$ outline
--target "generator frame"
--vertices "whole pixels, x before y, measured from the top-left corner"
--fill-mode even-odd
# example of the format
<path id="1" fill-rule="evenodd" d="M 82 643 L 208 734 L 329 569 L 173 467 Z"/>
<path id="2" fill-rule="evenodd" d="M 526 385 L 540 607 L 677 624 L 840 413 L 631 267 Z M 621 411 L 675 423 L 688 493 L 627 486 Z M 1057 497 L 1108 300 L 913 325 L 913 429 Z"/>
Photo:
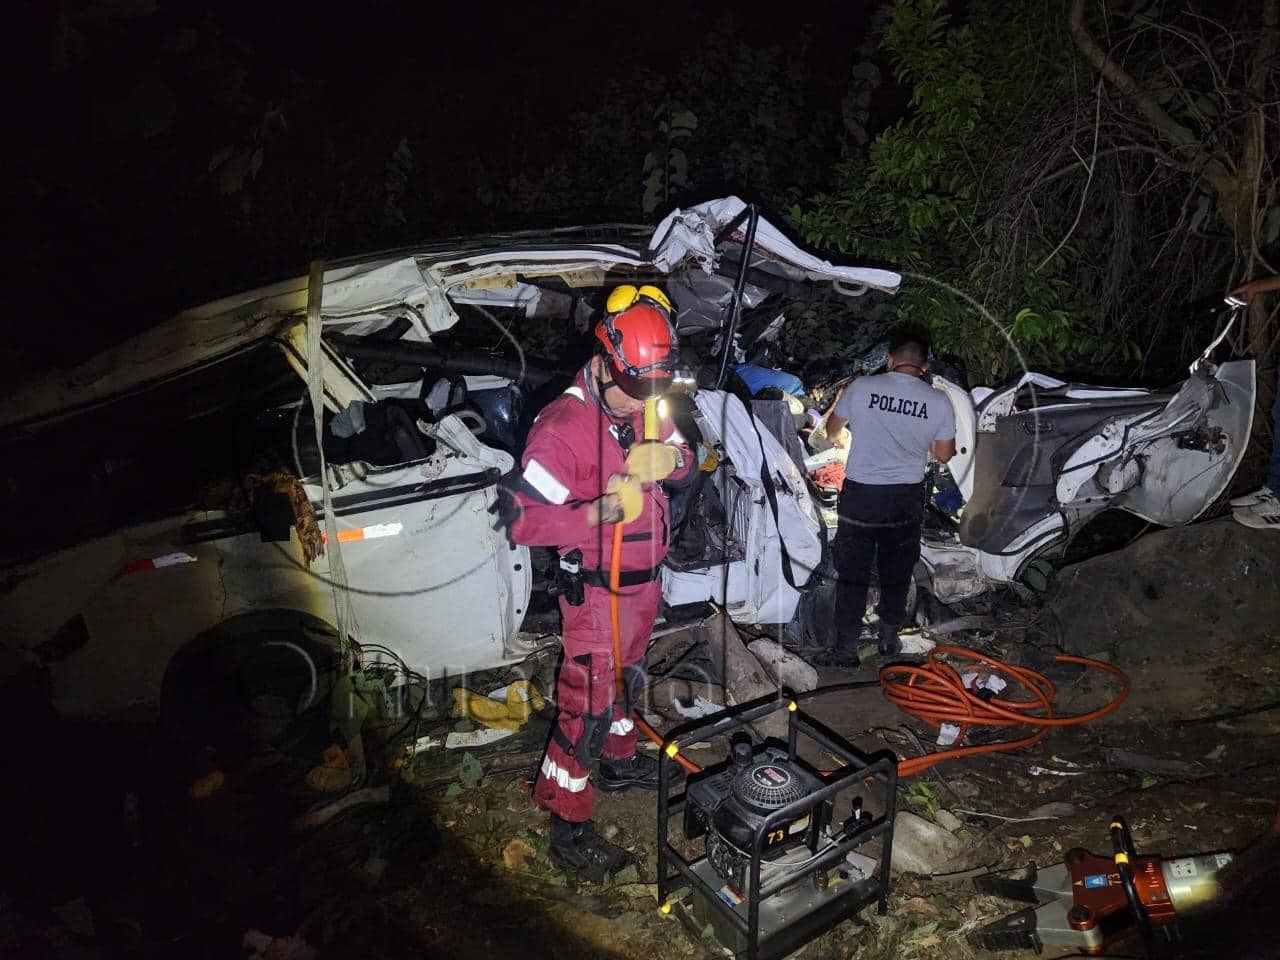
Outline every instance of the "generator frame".
<path id="1" fill-rule="evenodd" d="M 687 885 L 699 893 L 709 906 L 720 913 L 744 941 L 747 960 L 778 960 L 856 914 L 871 902 L 878 901 L 878 914 L 887 913 L 897 781 L 897 758 L 887 750 L 868 756 L 801 711 L 795 699 L 770 696 L 695 726 L 682 728 L 665 741 L 659 755 L 657 872 L 658 900 L 667 911 L 670 893 Z M 754 832 L 746 891 L 747 916 L 744 920 L 696 871 L 707 856 L 689 860 L 670 841 L 671 818 L 685 809 L 686 793 L 672 797 L 673 769 L 682 741 L 688 743 L 730 734 L 741 728 L 753 735 L 748 725 L 782 709 L 788 711 L 787 750 L 790 761 L 799 761 L 798 746 L 802 736 L 842 760 L 846 766 L 829 774 L 823 787 L 772 812 Z M 822 803 L 873 779 L 884 787 L 884 812 L 853 833 L 836 841 L 821 854 L 761 886 L 762 851 L 769 832 L 818 808 Z M 760 938 L 761 904 L 769 898 L 825 869 L 836 867 L 855 849 L 881 836 L 883 842 L 877 877 L 859 882 L 769 935 L 763 942 Z"/>

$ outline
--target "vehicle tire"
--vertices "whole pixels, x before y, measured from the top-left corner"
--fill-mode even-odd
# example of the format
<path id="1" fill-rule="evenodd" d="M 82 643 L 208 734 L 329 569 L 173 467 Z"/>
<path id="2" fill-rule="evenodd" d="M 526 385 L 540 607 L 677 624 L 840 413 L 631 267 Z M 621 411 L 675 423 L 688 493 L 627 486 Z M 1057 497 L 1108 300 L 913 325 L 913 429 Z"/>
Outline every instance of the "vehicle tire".
<path id="1" fill-rule="evenodd" d="M 190 640 L 170 661 L 162 684 L 160 706 L 161 725 L 167 739 L 178 748 L 217 753 L 221 765 L 234 766 L 267 750 L 286 749 L 327 733 L 328 695 L 337 664 L 337 636 L 332 627 L 316 617 L 296 611 L 279 610 L 236 616 Z"/>

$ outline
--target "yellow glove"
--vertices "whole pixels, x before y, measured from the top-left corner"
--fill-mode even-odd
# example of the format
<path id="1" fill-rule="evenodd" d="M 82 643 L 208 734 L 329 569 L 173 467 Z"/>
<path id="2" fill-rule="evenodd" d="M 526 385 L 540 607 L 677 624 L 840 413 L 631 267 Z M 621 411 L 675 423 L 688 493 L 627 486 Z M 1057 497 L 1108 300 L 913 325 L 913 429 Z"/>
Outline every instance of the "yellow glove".
<path id="1" fill-rule="evenodd" d="M 606 496 L 611 495 L 616 496 L 618 505 L 621 511 L 621 522 L 630 523 L 640 516 L 643 509 L 644 497 L 640 480 L 633 476 L 616 474 L 609 478 L 606 488 Z"/>
<path id="2" fill-rule="evenodd" d="M 713 447 L 707 447 L 699 444 L 697 450 L 697 455 L 699 458 L 699 470 L 705 473 L 713 473 L 717 468 L 719 464 L 719 455 Z"/>
<path id="3" fill-rule="evenodd" d="M 485 726 L 513 730 L 518 730 L 525 724 L 533 713 L 542 711 L 546 703 L 537 690 L 526 679 L 509 684 L 504 701 L 498 701 L 463 688 L 453 690 L 453 704 L 451 715 L 457 717 L 466 717 Z"/>
<path id="4" fill-rule="evenodd" d="M 652 483 L 666 479 L 677 468 L 677 450 L 674 446 L 653 440 L 646 440 L 635 443 L 629 450 L 626 460 L 627 472 L 644 483 Z"/>

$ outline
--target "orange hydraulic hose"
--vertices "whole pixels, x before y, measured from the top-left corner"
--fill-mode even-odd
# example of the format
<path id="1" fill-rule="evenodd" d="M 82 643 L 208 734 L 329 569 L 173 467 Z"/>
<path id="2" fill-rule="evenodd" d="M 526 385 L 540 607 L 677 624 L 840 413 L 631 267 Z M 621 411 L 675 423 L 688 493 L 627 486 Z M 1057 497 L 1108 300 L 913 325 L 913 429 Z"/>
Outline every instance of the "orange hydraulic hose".
<path id="1" fill-rule="evenodd" d="M 923 665 L 891 664 L 881 668 L 879 676 L 885 698 L 905 712 L 936 727 L 949 722 L 961 728 L 957 740 L 962 740 L 971 726 L 1021 726 L 1033 728 L 1033 732 L 1022 738 L 944 750 L 899 762 L 899 776 L 912 776 L 942 761 L 979 754 L 1012 750 L 1038 743 L 1055 727 L 1071 726 L 1095 721 L 1117 709 L 1130 693 L 1131 682 L 1124 672 L 1111 664 L 1079 656 L 1061 655 L 1054 658 L 1059 663 L 1072 663 L 1113 674 L 1121 683 L 1121 691 L 1104 706 L 1082 714 L 1055 717 L 1052 702 L 1057 692 L 1052 682 L 1042 674 L 959 646 L 939 646 L 932 649 Z M 1030 692 L 1030 699 L 983 698 L 965 686 L 959 669 L 938 659 L 942 656 L 991 668 Z"/>
<path id="2" fill-rule="evenodd" d="M 1105 662 L 1067 654 L 1055 656 L 1056 662 L 1077 664 L 1114 675 L 1122 685 L 1118 694 L 1107 704 L 1086 713 L 1055 717 L 1052 704 L 1057 692 L 1051 680 L 1039 672 L 1005 662 L 959 646 L 938 646 L 931 650 L 924 664 L 891 664 L 881 668 L 879 676 L 884 696 L 906 713 L 935 727 L 948 722 L 960 727 L 957 741 L 962 741 L 972 726 L 1021 726 L 1033 728 L 1033 732 L 1021 738 L 947 749 L 898 762 L 898 777 L 913 776 L 941 762 L 967 756 L 1013 750 L 1033 745 L 1045 739 L 1053 728 L 1089 723 L 1114 711 L 1126 700 L 1132 683 L 1122 670 Z M 1026 689 L 1030 699 L 985 698 L 965 687 L 960 670 L 938 658 L 943 656 L 988 667 Z M 615 524 L 611 555 L 609 588 L 615 682 L 619 698 L 623 690 L 623 674 L 619 602 L 623 524 Z M 632 719 L 639 731 L 660 747 L 665 739 L 636 712 Z M 689 773 L 700 773 L 703 768 L 678 752 L 673 757 Z"/>
<path id="3" fill-rule="evenodd" d="M 1055 716 L 1052 703 L 1057 691 L 1047 676 L 959 646 L 939 646 L 932 649 L 923 665 L 891 664 L 881 668 L 879 677 L 884 696 L 905 712 L 937 728 L 946 722 L 959 726 L 958 742 L 962 742 L 971 726 L 1025 726 L 1035 731 L 1022 738 L 948 749 L 898 762 L 898 776 L 912 776 L 946 760 L 1031 746 L 1043 740 L 1053 728 L 1088 723 L 1112 712 L 1127 698 L 1132 684 L 1120 669 L 1100 661 L 1072 655 L 1057 655 L 1056 662 L 1073 663 L 1112 674 L 1123 685 L 1117 696 L 1101 708 L 1079 715 Z M 995 670 L 1029 692 L 1031 698 L 1015 700 L 993 697 L 987 700 L 965 687 L 961 674 L 953 665 L 940 661 L 939 656 L 971 661 Z M 621 700 L 624 690 L 619 599 L 624 522 L 614 524 L 609 571 L 610 615 L 616 696 Z M 657 440 L 659 418 L 656 398 L 644 403 L 644 439 Z M 662 747 L 665 739 L 635 711 L 632 719 L 638 729 L 654 743 Z M 669 753 L 688 773 L 701 773 L 702 767 L 680 754 L 673 743 Z"/>
<path id="4" fill-rule="evenodd" d="M 620 594 L 621 552 L 623 540 L 623 522 L 615 523 L 612 543 L 609 580 L 610 598 L 610 617 L 612 633 L 615 683 L 617 696 L 621 699 L 624 691 L 619 598 Z M 633 715 L 633 721 L 638 729 L 653 742 L 661 747 L 665 739 L 635 711 Z M 677 752 L 673 758 L 689 773 L 699 773 L 704 768 Z"/>

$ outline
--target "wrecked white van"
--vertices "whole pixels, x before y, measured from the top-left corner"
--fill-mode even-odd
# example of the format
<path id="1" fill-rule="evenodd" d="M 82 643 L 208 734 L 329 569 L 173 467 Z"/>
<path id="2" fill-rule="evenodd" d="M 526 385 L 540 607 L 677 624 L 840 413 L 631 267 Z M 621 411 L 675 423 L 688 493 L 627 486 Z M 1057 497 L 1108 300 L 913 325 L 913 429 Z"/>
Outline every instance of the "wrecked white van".
<path id="1" fill-rule="evenodd" d="M 25 663 L 47 666 L 56 708 L 70 715 L 152 714 L 177 666 L 199 674 L 199 651 L 262 648 L 309 653 L 350 638 L 431 678 L 513 663 L 555 638 L 546 591 L 547 553 L 512 544 L 495 522 L 501 483 L 516 464 L 527 425 L 589 355 L 591 329 L 608 290 L 620 283 L 659 282 L 670 294 L 697 394 L 672 398 L 682 434 L 698 441 L 701 469 L 672 495 L 673 539 L 661 582 L 669 609 L 717 602 L 740 624 L 791 624 L 792 637 L 829 643 L 833 589 L 825 521 L 788 413 L 768 425 L 722 385 L 747 336 L 775 336 L 786 304 L 809 285 L 825 285 L 840 304 L 860 304 L 867 291 L 895 292 L 901 278 L 890 271 L 833 265 L 800 250 L 741 200 L 729 198 L 674 212 L 657 227 L 607 226 L 452 241 L 335 263 L 301 277 L 192 309 L 72 370 L 44 377 L 0 403 L 7 536 L 0 544 L 0 672 Z M 1207 354 L 1186 381 L 1167 391 L 1087 387 L 1032 374 L 995 391 L 933 378 L 957 410 L 958 452 L 948 469 L 965 502 L 958 518 L 931 510 L 924 530 L 917 585 L 941 604 L 956 604 L 1018 579 L 1101 510 L 1117 506 L 1163 526 L 1198 518 L 1228 486 L 1248 442 L 1255 398 L 1252 362 L 1211 363 Z M 232 656 L 230 673 L 260 669 Z M 314 681 L 297 695 L 306 704 L 317 696 Z"/>
<path id="2" fill-rule="evenodd" d="M 68 372 L 45 377 L 0 404 L 10 503 L 18 507 L 0 575 L 0 610 L 6 623 L 8 654 L 48 665 L 55 706 L 65 713 L 100 716 L 153 711 L 174 657 L 194 644 L 264 642 L 297 647 L 344 637 L 390 649 L 416 671 L 431 677 L 500 665 L 527 656 L 541 638 L 522 631 L 536 577 L 528 548 L 511 544 L 493 522 L 498 485 L 514 464 L 529 419 L 575 366 L 605 292 L 618 283 L 660 282 L 673 297 L 682 338 L 701 346 L 722 379 L 739 311 L 802 283 L 830 283 L 844 296 L 897 289 L 899 276 L 888 271 L 836 266 L 802 252 L 740 200 L 730 198 L 672 214 L 656 229 L 614 226 L 456 241 L 328 264 L 322 271 L 192 309 Z M 664 583 L 682 599 L 714 596 L 743 621 L 786 622 L 822 553 L 823 531 L 800 469 L 736 399 L 709 388 L 686 413 L 702 418 L 701 442 L 721 463 L 711 483 L 729 524 L 716 549 L 689 551 Z M 526 350 L 541 331 L 539 358 Z"/>

